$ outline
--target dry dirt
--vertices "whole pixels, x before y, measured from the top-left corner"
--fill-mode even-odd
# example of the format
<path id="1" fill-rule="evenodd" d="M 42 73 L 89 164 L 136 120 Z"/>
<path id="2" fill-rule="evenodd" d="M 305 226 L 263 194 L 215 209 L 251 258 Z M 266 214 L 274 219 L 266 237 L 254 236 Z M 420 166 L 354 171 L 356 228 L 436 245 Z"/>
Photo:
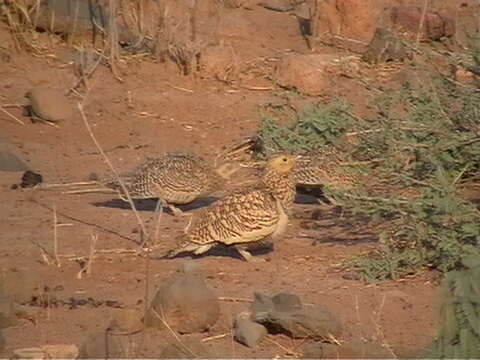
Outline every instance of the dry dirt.
<path id="1" fill-rule="evenodd" d="M 255 290 L 271 293 L 283 291 L 294 292 L 305 302 L 328 305 L 340 318 L 347 329 L 341 340 L 368 339 L 381 343 L 400 356 L 412 354 L 429 344 L 436 332 L 439 307 L 438 286 L 431 273 L 400 281 L 386 281 L 371 285 L 345 278 L 337 266 L 344 260 L 373 248 L 377 237 L 367 223 L 321 207 L 313 201 L 299 201 L 295 206 L 287 233 L 275 243 L 274 250 L 262 256 L 265 262 L 246 263 L 234 254 L 204 256 L 196 259 L 205 269 L 208 284 L 222 297 L 239 300 L 221 302 L 222 319 L 210 332 L 197 336 L 205 338 L 230 332 L 232 320 L 237 313 L 247 308 Z M 147 60 L 120 64 L 122 82 L 115 80 L 108 68 L 100 67 L 90 82 L 91 90 L 84 104 L 85 110 L 97 138 L 118 170 L 129 169 L 148 155 L 177 150 L 191 150 L 211 160 L 224 146 L 256 131 L 261 107 L 278 100 L 280 91 L 250 90 L 244 87 L 230 87 L 218 81 L 184 77 L 172 64 L 157 64 Z M 21 173 L 0 172 L 0 179 L 0 260 L 1 268 L 6 274 L 20 270 L 50 288 L 61 286 L 61 290 L 54 293 L 58 298 L 91 297 L 100 300 L 116 300 L 131 307 L 145 301 L 146 260 L 128 253 L 99 253 L 93 263 L 92 274 L 78 280 L 79 264 L 71 257 L 88 255 L 92 234 L 98 234 L 97 250 L 138 249 L 137 221 L 127 205 L 102 194 L 66 195 L 58 191 L 12 190 L 11 185 L 20 181 Z M 9 108 L 10 112 L 25 122 L 24 127 L 2 114 L 0 120 L 1 135 L 17 147 L 17 152 L 49 183 L 84 181 L 90 172 L 105 173 L 108 169 L 91 140 L 79 115 L 57 127 L 31 122 L 21 114 L 21 109 Z M 35 323 L 24 321 L 3 331 L 7 342 L 3 357 L 16 348 L 60 343 L 80 345 L 91 330 L 106 328 L 113 308 L 105 306 L 94 308 L 86 306 L 71 309 L 64 307 L 43 310 Z M 238 32 L 232 38 L 243 61 L 289 53 L 308 53 L 308 47 L 299 35 L 296 20 L 284 14 L 256 8 L 252 10 L 239 9 L 240 28 L 251 28 L 247 33 Z M 2 104 L 24 103 L 24 94 L 34 85 L 70 86 L 76 79 L 71 68 L 47 56 L 37 57 L 27 54 L 16 54 L 10 63 L 0 64 L 0 95 Z M 272 335 L 254 350 L 234 342 L 229 335 L 203 343 L 208 349 L 222 357 L 284 357 L 299 353 L 308 340 L 294 340 L 282 335 Z M 150 298 L 158 283 L 171 275 L 186 258 L 150 262 Z M 61 256 L 61 267 L 42 264 L 41 251 L 31 240 L 51 249 L 53 245 L 53 207 L 58 218 L 58 251 Z M 165 213 L 161 222 L 160 241 L 171 241 L 184 227 L 186 220 Z M 339 77 L 333 94 L 344 93 L 361 107 L 369 93 L 357 92 L 348 78 Z M 172 338 L 169 333 L 148 333 L 143 354 L 153 356 Z M 146 220 L 153 217 L 155 202 L 145 201 L 140 204 L 140 215 Z M 61 55 L 67 48 L 61 44 L 50 44 L 46 38 L 47 47 L 44 53 Z M 272 86 L 266 79 L 251 77 L 244 85 L 261 87 Z M 182 209 L 197 212 L 204 204 L 198 202 Z M 339 50 L 324 48 L 317 52 L 334 53 Z M 10 36 L 3 27 L 1 38 Z"/>

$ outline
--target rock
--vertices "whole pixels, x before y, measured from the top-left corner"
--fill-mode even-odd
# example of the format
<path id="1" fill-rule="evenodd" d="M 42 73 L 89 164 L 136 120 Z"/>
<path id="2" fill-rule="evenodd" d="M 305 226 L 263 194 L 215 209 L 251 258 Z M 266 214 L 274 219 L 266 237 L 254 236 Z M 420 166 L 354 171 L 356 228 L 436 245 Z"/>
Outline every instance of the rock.
<path id="1" fill-rule="evenodd" d="M 297 5 L 305 1 L 303 0 L 262 0 L 257 3 L 257 5 L 265 8 L 269 10 L 281 12 L 286 12 L 294 10 Z"/>
<path id="2" fill-rule="evenodd" d="M 220 310 L 217 298 L 213 292 L 205 283 L 201 270 L 195 265 L 186 263 L 180 274 L 170 279 L 166 280 L 159 288 L 150 306 L 146 321 L 147 325 L 163 328 L 166 322 L 172 329 L 184 334 L 206 331 L 216 323 L 220 314 Z"/>
<path id="3" fill-rule="evenodd" d="M 408 50 L 405 45 L 390 32 L 386 29 L 381 28 L 377 28 L 374 36 L 365 53 L 363 54 L 362 59 L 367 62 L 375 64 L 382 63 L 389 61 L 402 61 L 412 58 L 412 54 Z"/>
<path id="4" fill-rule="evenodd" d="M 449 16 L 443 15 L 436 11 L 432 10 L 427 10 L 425 16 L 420 39 L 424 41 L 429 40 L 438 40 L 444 37 L 452 37 L 455 33 L 455 22 L 453 18 Z M 407 32 L 411 33 L 412 37 L 416 38 L 422 16 L 422 8 L 413 6 L 394 6 L 391 10 L 391 19 L 394 25 Z"/>
<path id="5" fill-rule="evenodd" d="M 14 326 L 18 323 L 17 317 L 15 311 L 15 303 L 13 297 L 5 295 L 0 295 L 0 329 L 9 327 Z"/>
<path id="6" fill-rule="evenodd" d="M 177 342 L 167 345 L 160 354 L 158 358 L 165 359 L 187 359 L 196 358 L 207 359 L 212 357 L 211 355 L 199 340 L 191 338 L 186 338 L 181 340 L 181 343 Z"/>
<path id="7" fill-rule="evenodd" d="M 32 348 L 27 348 L 15 349 L 13 352 L 12 359 L 45 359 L 45 355 L 42 349 L 38 347 L 30 347 Z"/>
<path id="8" fill-rule="evenodd" d="M 43 121 L 57 122 L 69 119 L 73 116 L 73 108 L 65 96 L 62 91 L 46 87 L 37 87 L 26 93 L 26 97 L 30 99 L 30 106 L 28 109 L 34 121 Z"/>
<path id="9" fill-rule="evenodd" d="M 74 345 L 58 344 L 60 345 L 46 345 L 41 347 L 41 348 L 46 356 L 43 358 L 48 359 L 76 359 L 79 353 L 78 348 Z"/>
<path id="10" fill-rule="evenodd" d="M 124 309 L 119 309 L 114 312 L 114 316 L 108 329 L 110 334 L 117 335 L 125 335 L 137 333 L 143 329 L 143 313 L 141 310 L 133 308 L 122 308 Z"/>
<path id="11" fill-rule="evenodd" d="M 286 293 L 279 293 L 272 297 L 272 302 L 276 311 L 284 311 L 282 312 L 294 311 L 304 309 L 300 299 L 297 295 Z"/>
<path id="12" fill-rule="evenodd" d="M 314 339 L 325 340 L 329 340 L 332 336 L 336 337 L 342 334 L 342 327 L 339 321 L 330 311 L 327 307 L 319 305 L 310 307 L 303 307 L 299 299 L 295 295 L 287 294 L 280 294 L 271 298 L 262 294 L 256 293 L 254 301 L 252 305 L 252 320 L 266 326 L 272 332 L 282 332 L 294 338 L 301 338 L 310 337 Z"/>
<path id="13" fill-rule="evenodd" d="M 3 337 L 3 333 L 0 329 L 0 354 L 4 351 L 6 342 L 4 336 Z"/>
<path id="14" fill-rule="evenodd" d="M 337 60 L 337 56 L 320 54 L 312 54 L 302 55 L 297 54 L 287 56 L 281 60 L 276 69 L 276 80 L 279 85 L 285 88 L 291 89 L 295 89 L 302 93 L 315 96 L 322 95 L 331 89 L 331 72 L 336 68 L 335 60 Z"/>
<path id="15" fill-rule="evenodd" d="M 20 187 L 25 188 L 29 187 L 33 187 L 43 182 L 43 177 L 42 175 L 29 170 L 27 170 L 22 176 L 21 180 Z"/>
<path id="16" fill-rule="evenodd" d="M 244 319 L 236 319 L 234 326 L 234 336 L 235 340 L 249 347 L 253 347 L 257 346 L 268 332 L 266 328 L 261 324 Z"/>
<path id="17" fill-rule="evenodd" d="M 25 171 L 30 169 L 28 165 L 9 149 L 11 146 L 8 140 L 0 138 L 0 171 L 5 171 L 14 172 Z"/>
<path id="18" fill-rule="evenodd" d="M 220 45 L 211 45 L 202 50 L 199 62 L 200 75 L 204 78 L 210 78 L 229 83 L 237 79 L 239 71 L 237 64 L 238 60 L 237 56 L 232 52 L 231 48 L 222 44 Z"/>
<path id="19" fill-rule="evenodd" d="M 126 356 L 122 342 L 122 336 L 112 336 L 107 333 L 109 332 L 104 330 L 102 331 L 97 331 L 89 334 L 80 347 L 79 352 L 78 359 L 86 359 L 101 358 L 105 359 L 120 358 L 125 358 Z"/>
<path id="20" fill-rule="evenodd" d="M 68 345 L 61 344 L 57 345 L 47 345 L 39 347 L 23 348 L 14 350 L 12 358 L 15 359 L 76 359 L 79 353 L 78 348 L 74 345 Z"/>
<path id="21" fill-rule="evenodd" d="M 306 345 L 303 351 L 302 358 L 309 359 L 363 359 L 367 358 L 372 359 L 388 359 L 393 357 L 393 354 L 385 348 L 379 344 L 368 342 L 358 341 L 354 341 L 349 343 L 345 343 L 341 345 L 330 344 L 326 343 L 314 343 Z"/>

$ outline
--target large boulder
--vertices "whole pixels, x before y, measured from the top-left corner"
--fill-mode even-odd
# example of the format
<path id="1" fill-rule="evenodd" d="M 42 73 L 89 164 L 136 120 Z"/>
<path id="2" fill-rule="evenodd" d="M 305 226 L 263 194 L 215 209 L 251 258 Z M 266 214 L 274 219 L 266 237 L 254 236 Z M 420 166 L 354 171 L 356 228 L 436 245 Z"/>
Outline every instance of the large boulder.
<path id="1" fill-rule="evenodd" d="M 315 96 L 321 95 L 327 92 L 331 89 L 331 73 L 336 67 L 335 61 L 339 58 L 333 55 L 317 54 L 308 54 L 304 55 L 297 54 L 287 56 L 281 60 L 276 69 L 276 80 L 279 85 L 285 88 L 294 89 L 302 93 Z"/>
<path id="2" fill-rule="evenodd" d="M 455 33 L 455 20 L 450 16 L 445 15 L 433 10 L 427 10 L 423 22 L 422 30 L 420 36 L 420 40 L 424 41 L 429 40 L 438 40 L 444 37 L 452 37 Z M 412 37 L 416 38 L 422 18 L 423 9 L 421 7 L 411 6 L 394 6 L 391 10 L 391 19 L 393 24 L 401 30 L 408 32 Z"/>

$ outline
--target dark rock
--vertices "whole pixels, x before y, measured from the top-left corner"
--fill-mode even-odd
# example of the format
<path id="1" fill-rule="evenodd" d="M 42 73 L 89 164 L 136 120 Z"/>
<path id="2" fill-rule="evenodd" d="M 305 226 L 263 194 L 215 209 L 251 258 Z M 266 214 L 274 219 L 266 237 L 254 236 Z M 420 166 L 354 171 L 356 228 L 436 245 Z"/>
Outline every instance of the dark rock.
<path id="1" fill-rule="evenodd" d="M 342 327 L 338 319 L 324 306 L 319 305 L 310 307 L 303 307 L 299 299 L 295 295 L 287 294 L 279 294 L 271 298 L 265 295 L 259 293 L 255 293 L 255 298 L 252 307 L 252 314 L 251 319 L 266 326 L 269 331 L 274 333 L 279 332 L 284 333 L 294 338 L 301 338 L 310 337 L 314 339 L 329 340 L 333 336 L 339 336 L 342 332 Z"/>
<path id="2" fill-rule="evenodd" d="M 89 359 L 100 358 L 104 359 L 121 358 L 127 358 L 122 342 L 122 336 L 115 336 L 109 335 L 108 331 L 103 330 L 90 333 L 80 347 L 79 352 L 78 359 Z"/>
<path id="3" fill-rule="evenodd" d="M 244 319 L 236 319 L 234 326 L 234 336 L 235 340 L 249 347 L 253 347 L 257 346 L 268 332 L 266 328 L 261 324 Z"/>
<path id="4" fill-rule="evenodd" d="M 186 338 L 178 342 L 172 343 L 166 346 L 160 354 L 158 358 L 165 359 L 187 359 L 198 358 L 207 359 L 212 357 L 211 355 L 199 340 L 191 338 Z"/>
<path id="5" fill-rule="evenodd" d="M 362 59 L 367 62 L 376 64 L 391 61 L 402 61 L 412 58 L 412 53 L 408 51 L 405 45 L 390 32 L 386 29 L 381 28 L 377 28 L 373 38 L 366 51 L 363 55 Z"/>
<path id="6" fill-rule="evenodd" d="M 206 331 L 217 322 L 220 314 L 220 310 L 217 298 L 211 289 L 206 285 L 201 271 L 196 264 L 186 263 L 181 273 L 165 281 L 159 288 L 155 296 L 150 305 L 150 309 L 147 315 L 146 321 L 147 325 L 163 328 L 165 323 L 178 332 L 186 334 Z"/>
<path id="7" fill-rule="evenodd" d="M 390 351 L 379 344 L 369 342 L 357 341 L 352 342 L 339 345 L 323 343 L 315 343 L 309 344 L 304 347 L 302 358 L 311 359 L 366 359 L 364 358 L 373 359 L 387 359 L 395 357 Z"/>
<path id="8" fill-rule="evenodd" d="M 425 16 L 420 39 L 423 40 L 438 40 L 444 37 L 452 37 L 455 33 L 455 22 L 453 18 L 433 10 L 427 10 Z M 399 27 L 404 30 L 416 35 L 418 31 L 422 16 L 422 8 L 413 6 L 394 6 L 391 11 L 391 19 L 394 25 Z"/>
<path id="9" fill-rule="evenodd" d="M 43 182 L 43 177 L 42 175 L 29 170 L 27 170 L 22 176 L 20 185 L 22 188 L 33 187 Z"/>

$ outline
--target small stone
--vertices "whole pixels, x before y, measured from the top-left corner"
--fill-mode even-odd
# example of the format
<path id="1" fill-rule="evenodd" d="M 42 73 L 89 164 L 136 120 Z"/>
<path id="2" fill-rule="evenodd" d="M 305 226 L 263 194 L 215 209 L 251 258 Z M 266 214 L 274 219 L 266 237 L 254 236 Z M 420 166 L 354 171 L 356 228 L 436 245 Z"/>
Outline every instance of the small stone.
<path id="1" fill-rule="evenodd" d="M 59 344 L 57 345 L 45 345 L 41 347 L 41 348 L 46 356 L 44 357 L 47 359 L 76 359 L 79 353 L 77 346 L 73 345 Z"/>
<path id="2" fill-rule="evenodd" d="M 235 340 L 249 347 L 253 347 L 257 346 L 268 332 L 266 328 L 262 325 L 258 323 L 243 319 L 236 319 L 234 326 L 234 336 Z"/>
<path id="3" fill-rule="evenodd" d="M 44 87 L 36 87 L 27 93 L 26 97 L 30 99 L 30 112 L 33 120 L 43 121 L 57 122 L 69 119 L 73 116 L 73 108 L 61 90 Z"/>
<path id="4" fill-rule="evenodd" d="M 12 359 L 46 359 L 45 354 L 43 350 L 41 348 L 37 347 L 30 347 L 32 348 L 27 348 L 15 349 L 13 352 Z"/>

